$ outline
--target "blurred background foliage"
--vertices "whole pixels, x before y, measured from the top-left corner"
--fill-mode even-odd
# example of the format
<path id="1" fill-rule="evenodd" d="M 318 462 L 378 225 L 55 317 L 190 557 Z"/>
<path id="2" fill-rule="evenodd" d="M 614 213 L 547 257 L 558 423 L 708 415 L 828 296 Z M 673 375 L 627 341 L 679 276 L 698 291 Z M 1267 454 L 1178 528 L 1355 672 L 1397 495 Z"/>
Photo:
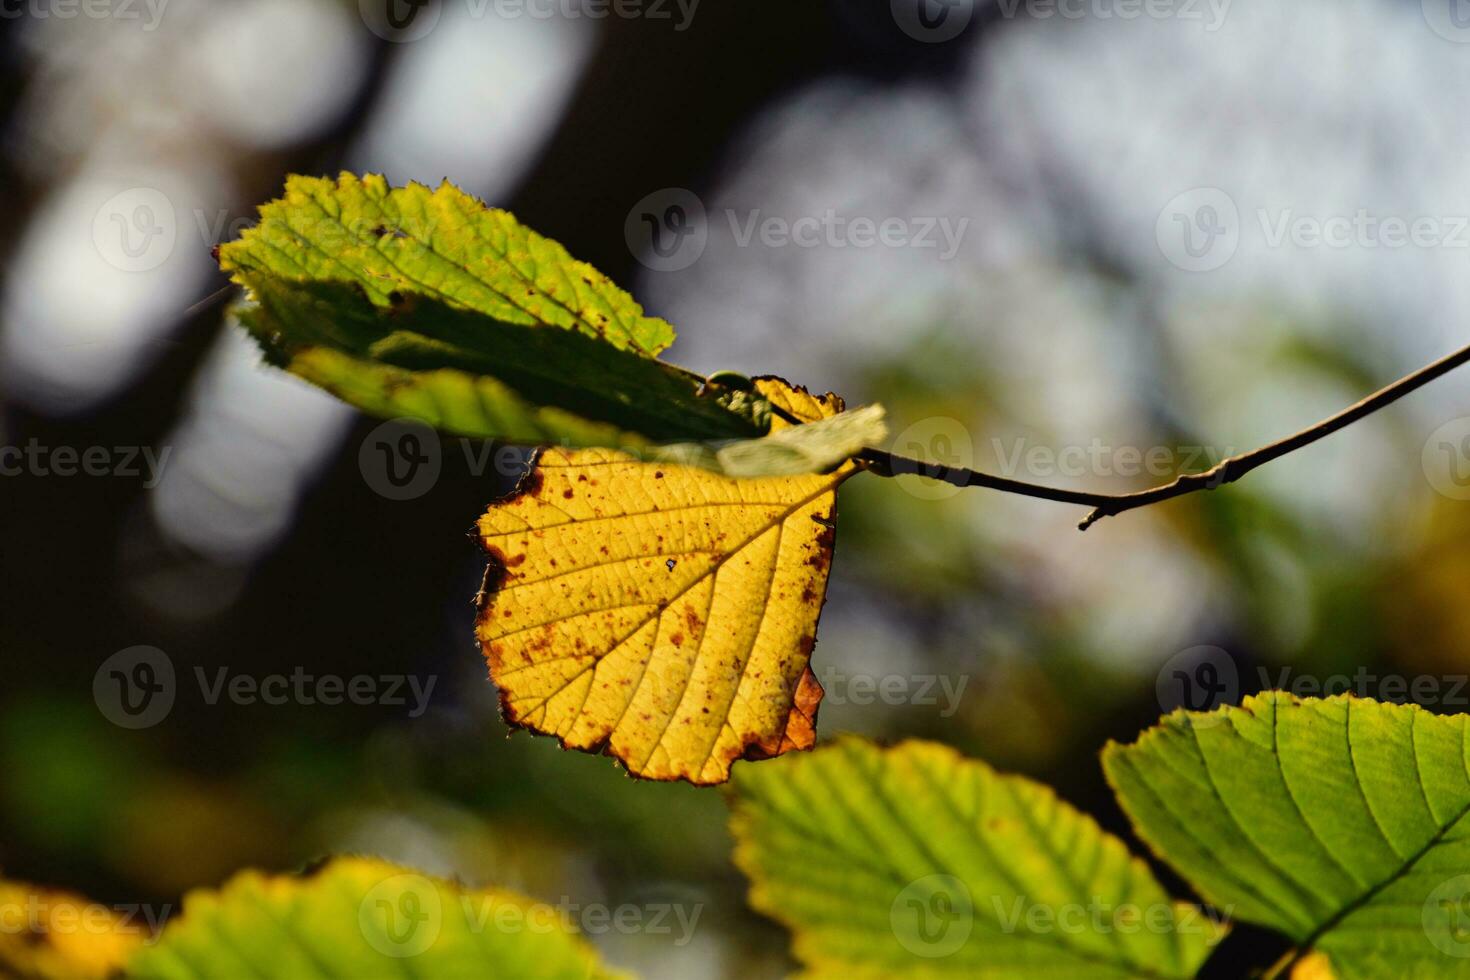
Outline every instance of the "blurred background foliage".
<path id="1" fill-rule="evenodd" d="M 978 3 L 958 37 L 934 43 L 904 33 L 896 3 L 702 3 L 689 19 L 512 16 L 456 0 L 423 8 L 434 28 L 396 44 L 366 28 L 362 5 L 325 0 L 170 0 L 158 22 L 45 16 L 29 5 L 4 37 L 0 339 L 0 444 L 172 448 L 162 481 L 25 475 L 0 478 L 0 869 L 108 901 L 166 902 L 248 865 L 287 870 L 328 852 L 359 851 L 549 900 L 700 903 L 705 911 L 689 945 L 660 934 L 593 936 L 612 962 L 654 977 L 778 975 L 789 967 L 784 934 L 744 908 L 719 792 L 633 782 L 607 760 L 562 752 L 549 740 L 506 736 L 471 628 L 482 558 L 464 532 L 506 479 L 474 473 L 451 443 L 434 490 L 409 502 L 384 499 L 363 479 L 357 452 L 376 423 L 261 365 L 252 347 L 226 325 L 209 248 L 232 237 L 289 172 L 384 171 L 393 182 L 453 180 L 590 260 L 682 332 L 669 357 L 696 369 L 765 372 L 888 406 L 899 450 L 953 451 L 958 430 L 977 467 L 1001 473 L 1018 448 L 1166 447 L 1176 468 L 1192 446 L 1227 455 L 1293 431 L 1462 342 L 1470 310 L 1465 248 L 1276 247 L 1249 233 L 1222 268 L 1189 273 L 1168 262 L 1155 222 L 1179 193 L 1221 187 L 1251 227 L 1257 214 L 1464 216 L 1470 47 L 1428 26 L 1428 4 L 1391 0 L 1234 0 L 1222 20 L 1032 16 Z M 1156 679 L 1176 653 L 1206 644 L 1227 650 L 1245 693 L 1279 674 L 1460 674 L 1470 665 L 1470 511 L 1422 461 L 1428 433 L 1470 411 L 1470 376 L 1459 375 L 1233 486 L 1075 530 L 1079 509 L 978 491 L 947 495 L 864 477 L 844 489 L 836 564 L 814 664 L 830 689 L 820 731 L 928 737 L 1054 784 L 1068 800 L 1123 829 L 1094 757 L 1106 738 L 1128 739 L 1162 710 Z M 438 679 L 428 712 L 412 719 L 403 707 L 206 704 L 187 678 L 226 665 L 235 673 L 407 674 Z M 742 245 L 726 217 L 764 215 L 966 220 L 958 250 Z M 92 701 L 92 675 L 110 654 L 140 643 L 168 652 L 184 689 L 165 722 L 138 732 L 113 727 Z M 693 265 L 662 272 L 631 250 L 623 228 L 638 201 L 669 187 L 692 189 L 708 212 L 709 244 Z M 160 191 L 174 207 L 178 240 L 164 262 L 143 272 L 117 268 L 93 234 L 104 202 L 142 186 Z M 856 703 L 856 677 L 965 682 L 955 705 Z M 1169 477 L 1027 471 L 1018 478 L 1122 492 Z"/>

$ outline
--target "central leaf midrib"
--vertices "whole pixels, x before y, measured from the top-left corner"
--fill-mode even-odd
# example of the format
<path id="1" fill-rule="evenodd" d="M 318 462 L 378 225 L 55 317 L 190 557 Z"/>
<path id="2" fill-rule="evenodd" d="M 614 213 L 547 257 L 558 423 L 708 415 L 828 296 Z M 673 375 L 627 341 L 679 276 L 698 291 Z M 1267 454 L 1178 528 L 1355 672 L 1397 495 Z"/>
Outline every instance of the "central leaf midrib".
<path id="1" fill-rule="evenodd" d="M 1424 857 L 1441 842 L 1447 833 L 1461 822 L 1470 812 L 1469 802 L 1449 822 L 1445 824 L 1416 852 L 1407 858 L 1399 868 L 1393 873 L 1346 904 L 1327 919 L 1301 942 L 1297 955 L 1289 962 L 1294 963 L 1312 950 L 1319 941 L 1333 930 L 1349 915 L 1370 905 L 1373 898 L 1408 874 L 1417 862 Z"/>
<path id="2" fill-rule="evenodd" d="M 538 701 L 538 705 L 548 704 L 551 698 L 559 694 L 590 671 L 594 672 L 603 659 L 660 617 L 668 607 L 713 575 L 727 562 L 772 529 L 778 526 L 803 507 L 825 494 L 835 492 L 842 482 L 858 470 L 840 471 L 825 481 L 817 490 L 792 504 L 731 548 L 732 549 L 672 595 L 656 604 L 654 613 L 640 620 L 593 659 L 586 668 L 577 672 L 550 695 Z M 540 625 L 565 622 L 578 616 L 591 614 L 600 610 L 588 612 L 549 621 Z M 646 557 L 656 558 L 665 556 L 663 552 L 655 551 Z M 674 513 L 683 508 L 670 508 L 663 513 Z M 692 505 L 689 509 L 694 509 L 701 505 Z M 650 605 L 648 602 L 634 605 Z M 504 637 L 492 637 L 496 641 Z M 521 719 L 527 714 L 518 714 Z M 564 526 L 565 522 L 554 526 Z"/>

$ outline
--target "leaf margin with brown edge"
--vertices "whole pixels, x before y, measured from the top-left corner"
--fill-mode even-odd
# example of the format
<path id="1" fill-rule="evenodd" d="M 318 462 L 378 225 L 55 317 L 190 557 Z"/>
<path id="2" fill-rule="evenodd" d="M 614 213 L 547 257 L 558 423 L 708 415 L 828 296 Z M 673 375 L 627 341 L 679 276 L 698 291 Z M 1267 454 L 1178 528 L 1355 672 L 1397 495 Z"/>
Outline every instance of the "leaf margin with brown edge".
<path id="1" fill-rule="evenodd" d="M 520 729 L 554 738 L 561 748 L 610 756 L 631 777 L 656 781 L 683 781 L 698 786 L 727 783 L 734 761 L 768 758 L 814 746 L 816 718 L 823 692 L 809 661 L 815 648 L 819 618 L 825 600 L 835 542 L 836 498 L 841 484 L 866 467 L 860 460 L 847 459 L 824 474 L 829 484 L 727 552 L 715 566 L 698 575 L 686 589 L 668 601 L 668 605 L 710 578 L 728 560 L 816 501 L 831 499 L 819 521 L 822 528 L 816 535 L 816 546 L 821 557 L 815 585 L 803 590 L 803 601 L 809 592 L 816 603 L 809 634 L 801 637 L 802 672 L 787 688 L 781 707 L 785 719 L 759 738 L 756 733 L 736 733 L 741 749 L 721 762 L 722 769 L 715 778 L 704 778 L 700 772 L 649 772 L 649 759 L 638 765 L 620 755 L 614 741 L 623 716 L 598 738 L 576 742 L 572 736 L 587 707 L 584 700 L 566 731 L 540 727 L 527 717 L 536 710 L 518 712 L 502 680 L 504 666 L 483 630 L 512 572 L 525 558 L 510 559 L 486 538 L 510 534 L 486 535 L 482 524 L 496 509 L 542 489 L 544 449 L 534 454 L 531 467 L 512 491 L 492 502 L 471 533 L 489 558 L 484 578 L 474 601 L 476 612 L 476 637 L 489 666 L 491 680 L 497 684 L 501 717 L 512 730 Z M 831 392 L 820 396 L 774 375 L 764 375 L 751 380 L 780 409 L 803 423 L 837 415 L 844 410 L 843 399 Z M 658 612 L 637 624 L 638 632 L 663 619 L 665 605 L 658 605 Z M 621 644 L 590 656 L 594 680 L 596 665 Z M 703 766 L 712 762 L 724 730 L 718 730 Z M 532 625 L 526 629 L 548 626 L 579 617 L 571 616 Z M 656 459 L 641 465 L 669 469 L 670 463 Z M 691 676 L 700 662 L 699 654 L 689 660 Z M 626 703 L 630 708 L 639 691 L 636 687 Z M 652 647 L 643 662 L 651 660 L 658 648 Z M 780 565 L 780 552 L 773 557 L 773 568 Z M 780 426 L 800 426 L 777 421 L 772 430 Z M 539 666 L 529 657 L 523 666 Z M 710 479 L 708 471 L 690 469 Z M 662 745 L 662 735 L 654 744 L 655 751 Z M 648 557 L 660 559 L 665 555 L 657 553 Z M 735 681 L 737 693 L 743 675 Z M 683 700 L 669 717 L 677 715 Z M 784 479 L 812 479 L 808 476 Z"/>

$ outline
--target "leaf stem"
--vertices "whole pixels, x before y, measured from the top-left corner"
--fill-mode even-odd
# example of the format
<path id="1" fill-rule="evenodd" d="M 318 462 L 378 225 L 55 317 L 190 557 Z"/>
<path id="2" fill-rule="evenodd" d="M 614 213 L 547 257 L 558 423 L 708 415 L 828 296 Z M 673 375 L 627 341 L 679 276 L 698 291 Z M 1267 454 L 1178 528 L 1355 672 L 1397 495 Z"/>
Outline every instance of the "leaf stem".
<path id="1" fill-rule="evenodd" d="M 883 476 L 916 474 L 963 487 L 977 486 L 1038 498 L 1093 507 L 1092 511 L 1078 524 L 1081 531 L 1103 518 L 1201 490 L 1209 490 L 1236 481 L 1255 468 L 1319 440 L 1367 416 L 1470 360 L 1470 346 L 1466 346 L 1396 381 L 1339 412 L 1289 436 L 1246 453 L 1227 458 L 1207 470 L 1178 476 L 1171 483 L 1132 493 L 1112 494 L 1054 488 L 960 468 L 928 463 L 874 449 L 864 450 L 858 457 L 869 462 L 872 470 Z"/>
<path id="2" fill-rule="evenodd" d="M 1302 957 L 1305 947 L 1292 947 L 1260 975 L 1261 980 L 1275 980 L 1288 975 L 1286 971 L 1293 967 Z"/>

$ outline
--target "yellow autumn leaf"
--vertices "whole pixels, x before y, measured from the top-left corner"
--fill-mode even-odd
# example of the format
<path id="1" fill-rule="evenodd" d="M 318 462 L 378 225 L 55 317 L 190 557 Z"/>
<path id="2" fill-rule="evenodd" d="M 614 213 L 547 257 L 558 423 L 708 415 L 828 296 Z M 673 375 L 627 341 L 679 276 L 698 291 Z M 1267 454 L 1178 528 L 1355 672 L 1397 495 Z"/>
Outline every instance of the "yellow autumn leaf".
<path id="1" fill-rule="evenodd" d="M 812 746 L 821 687 L 809 667 L 833 549 L 836 489 L 858 466 L 850 461 L 825 474 L 734 480 L 703 469 L 643 461 L 624 452 L 597 450 L 546 450 L 514 495 L 491 506 L 478 525 L 491 565 L 479 601 L 477 631 L 507 722 L 558 737 L 565 747 L 610 753 L 637 777 L 705 784 L 724 782 L 737 758 L 765 758 Z M 756 385 L 779 411 L 807 423 L 833 417 L 844 409 L 837 395 L 815 396 L 777 379 L 758 379 Z M 772 432 L 793 424 L 778 418 Z"/>
<path id="2" fill-rule="evenodd" d="M 1333 970 L 1329 958 L 1324 954 L 1317 952 L 1308 955 L 1297 962 L 1291 973 L 1291 980 L 1336 980 L 1336 975 Z"/>
<path id="3" fill-rule="evenodd" d="M 122 970 L 129 956 L 149 939 L 152 932 L 140 918 L 71 894 L 11 881 L 0 881 L 0 975 L 42 978 L 46 980 L 82 980 L 114 976 Z"/>

